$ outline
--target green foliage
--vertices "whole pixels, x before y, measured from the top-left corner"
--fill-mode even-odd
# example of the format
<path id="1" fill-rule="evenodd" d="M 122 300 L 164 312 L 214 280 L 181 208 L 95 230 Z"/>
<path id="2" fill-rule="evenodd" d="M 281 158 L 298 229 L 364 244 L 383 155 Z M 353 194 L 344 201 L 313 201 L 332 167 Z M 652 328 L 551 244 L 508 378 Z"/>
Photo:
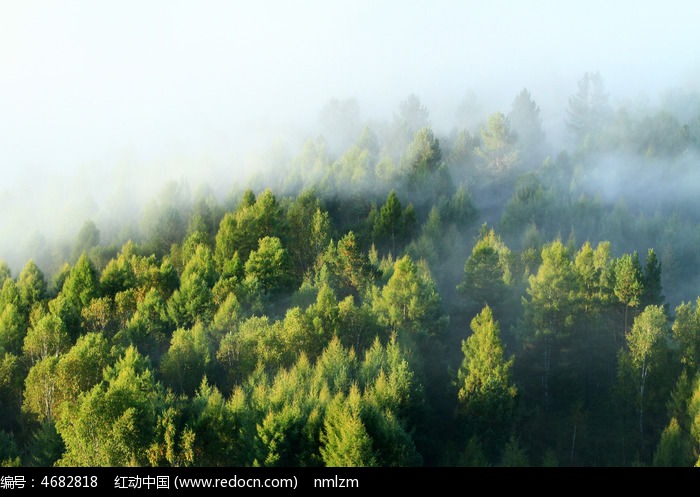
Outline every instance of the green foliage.
<path id="1" fill-rule="evenodd" d="M 64 354 L 60 356 L 56 366 L 57 385 L 56 394 L 59 403 L 64 401 L 75 402 L 80 394 L 90 389 L 101 381 L 104 368 L 108 366 L 110 358 L 109 342 L 101 333 L 89 333 L 80 337 L 74 345 Z"/>
<path id="2" fill-rule="evenodd" d="M 508 294 L 508 287 L 513 284 L 513 277 L 511 268 L 513 264 L 512 255 L 508 248 L 495 233 L 493 229 L 487 231 L 484 226 L 480 237 L 474 246 L 471 253 L 464 266 L 464 277 L 456 289 L 466 298 L 468 314 L 475 314 L 483 305 L 488 305 L 498 310 L 505 310 Z"/>
<path id="3" fill-rule="evenodd" d="M 215 258 L 218 270 L 223 271 L 227 263 L 237 251 L 242 261 L 246 261 L 250 253 L 258 247 L 259 240 L 265 237 L 274 237 L 286 239 L 287 229 L 284 213 L 276 198 L 268 188 L 256 198 L 250 192 L 235 212 L 225 214 L 221 221 L 215 242 Z M 254 205 L 249 203 L 255 199 Z"/>
<path id="4" fill-rule="evenodd" d="M 636 307 L 640 304 L 640 299 L 644 290 L 641 269 L 636 252 L 632 254 L 625 254 L 615 261 L 615 277 L 614 294 L 625 307 L 624 333 L 627 334 L 627 321 L 628 309 Z"/>
<path id="5" fill-rule="evenodd" d="M 195 253 L 187 263 L 181 276 L 180 288 L 174 292 L 168 302 L 168 315 L 177 327 L 190 327 L 196 322 L 209 323 L 213 317 L 214 309 L 212 294 L 212 288 L 215 282 L 216 276 L 210 249 L 200 244 Z"/>
<path id="6" fill-rule="evenodd" d="M 375 242 L 384 240 L 388 240 L 389 245 L 382 244 L 386 250 L 390 250 L 392 254 L 397 254 L 397 247 L 401 247 L 409 240 L 415 229 L 416 223 L 415 214 L 410 203 L 404 210 L 396 194 L 392 189 L 385 202 L 380 209 L 374 221 L 372 231 Z"/>
<path id="7" fill-rule="evenodd" d="M 503 114 L 499 112 L 493 114 L 488 118 L 486 126 L 481 129 L 481 144 L 477 147 L 476 152 L 484 161 L 487 169 L 492 174 L 501 174 L 513 167 L 518 159 L 517 149 L 515 147 L 516 137 L 511 130 L 508 118 Z"/>
<path id="8" fill-rule="evenodd" d="M 514 406 L 517 389 L 512 383 L 511 371 L 513 363 L 513 358 L 506 360 L 500 339 L 499 325 L 494 319 L 490 307 L 486 306 L 471 322 L 472 335 L 462 342 L 463 360 L 458 372 L 458 397 L 465 414 L 467 424 L 471 425 L 474 435 L 478 435 L 490 445 L 495 444 L 500 445 L 505 439 L 504 434 L 509 428 Z"/>
<path id="9" fill-rule="evenodd" d="M 376 465 L 376 460 L 372 448 L 372 441 L 361 419 L 361 398 L 358 387 L 354 384 L 347 397 L 339 393 L 327 409 L 324 419 L 324 429 L 321 435 L 321 453 L 324 464 L 331 467 L 364 467 Z"/>
<path id="10" fill-rule="evenodd" d="M 38 320 L 35 326 L 29 329 L 24 339 L 23 352 L 30 360 L 34 362 L 42 360 L 48 357 L 57 357 L 69 347 L 70 341 L 66 328 L 62 320 L 57 316 L 51 313 L 48 313 Z"/>
<path id="11" fill-rule="evenodd" d="M 245 264 L 245 269 L 246 281 L 255 281 L 264 294 L 274 293 L 287 289 L 291 280 L 291 270 L 289 256 L 287 250 L 283 247 L 279 238 L 267 236 L 259 240 L 257 250 L 252 250 Z"/>
<path id="12" fill-rule="evenodd" d="M 567 121 L 567 126 L 577 140 L 578 144 L 585 148 L 593 147 L 595 142 L 599 140 L 602 130 L 610 115 L 610 108 L 608 102 L 608 96 L 605 92 L 604 84 L 600 74 L 586 72 L 578 84 L 578 92 L 570 97 Z"/>
<path id="13" fill-rule="evenodd" d="M 30 259 L 25 265 L 21 271 L 17 283 L 20 294 L 21 301 L 25 309 L 30 309 L 35 304 L 40 302 L 45 298 L 47 291 L 47 285 L 44 274 L 34 261 Z"/>
<path id="14" fill-rule="evenodd" d="M 685 435 L 681 430 L 678 421 L 673 417 L 669 424 L 663 431 L 657 448 L 654 454 L 653 465 L 657 467 L 688 467 L 693 464 L 693 460 L 690 445 Z"/>
<path id="15" fill-rule="evenodd" d="M 410 256 L 404 256 L 394 264 L 392 276 L 373 303 L 375 311 L 379 318 L 379 322 L 388 326 L 395 331 L 417 335 L 424 335 L 435 334 L 440 332 L 444 322 L 441 318 L 440 312 L 441 300 L 431 276 L 424 265 L 414 263 Z"/>
<path id="16" fill-rule="evenodd" d="M 58 358 L 55 356 L 48 356 L 33 365 L 26 376 L 24 388 L 24 396 L 22 406 L 22 411 L 34 415 L 39 422 L 48 421 L 53 421 L 60 400 L 56 394 L 59 386 L 57 372 Z"/>
<path id="17" fill-rule="evenodd" d="M 523 89 L 515 98 L 512 103 L 507 119 L 513 133 L 517 139 L 518 151 L 523 160 L 536 164 L 543 159 L 545 134 L 542 127 L 542 120 L 540 114 L 540 110 L 527 89 Z"/>
<path id="18" fill-rule="evenodd" d="M 685 302 L 676 307 L 675 312 L 675 319 L 672 326 L 672 333 L 680 348 L 680 362 L 692 372 L 697 371 L 698 363 L 700 359 L 700 297 L 693 308 L 692 304 Z"/>
<path id="19" fill-rule="evenodd" d="M 201 383 L 211 359 L 210 355 L 208 335 L 202 323 L 198 323 L 190 329 L 178 329 L 173 333 L 169 349 L 161 359 L 160 368 L 164 383 L 178 393 L 192 394 Z"/>
<path id="20" fill-rule="evenodd" d="M 75 403 L 65 403 L 55 424 L 66 446 L 66 451 L 57 464 L 63 466 L 138 466 L 148 463 L 148 449 L 155 428 L 157 400 L 159 396 L 153 376 L 147 362 L 134 348 L 130 346 L 114 366 L 106 369 L 104 380 L 79 396 Z"/>
<path id="21" fill-rule="evenodd" d="M 8 353 L 4 353 L 0 360 L 0 404 L 3 408 L 0 411 L 0 425 L 4 428 L 12 428 L 16 423 L 16 418 L 22 404 L 23 386 L 25 372 L 19 357 L 13 354 Z"/>
<path id="22" fill-rule="evenodd" d="M 0 352 L 18 353 L 21 349 L 21 344 L 25 336 L 28 324 L 26 319 L 26 315 L 21 311 L 18 299 L 16 299 L 12 302 L 7 303 L 4 307 L 0 304 Z M 7 280 L 3 288 L 10 285 L 14 286 L 11 280 Z"/>
<path id="23" fill-rule="evenodd" d="M 529 465 L 690 465 L 700 452 L 698 365 L 700 350 L 700 302 L 692 292 L 699 277 L 697 214 L 687 190 L 687 161 L 698 151 L 697 99 L 681 97 L 672 109 L 609 104 L 599 74 L 586 74 L 569 102 L 568 124 L 576 149 L 549 158 L 539 109 L 528 89 L 517 93 L 508 114 L 482 112 L 473 101 L 454 132 L 440 135 L 430 124 L 428 111 L 414 94 L 401 103 L 392 123 L 364 125 L 354 101 L 329 103 L 321 120 L 341 133 L 309 139 L 298 154 L 276 151 L 266 159 L 285 174 L 260 173 L 221 202 L 206 189 L 191 202 L 186 183 L 170 183 L 144 211 L 140 226 L 118 227 L 103 242 L 96 224 L 88 220 L 72 242 L 51 245 L 45 238 L 15 279 L 8 263 L 0 262 L 0 463 L 8 465 L 306 466 Z M 662 186 L 658 170 L 674 181 Z M 608 181 L 610 174 L 619 172 L 620 182 Z M 644 265 L 636 254 L 647 248 Z M 657 188 L 674 194 L 655 196 Z"/>

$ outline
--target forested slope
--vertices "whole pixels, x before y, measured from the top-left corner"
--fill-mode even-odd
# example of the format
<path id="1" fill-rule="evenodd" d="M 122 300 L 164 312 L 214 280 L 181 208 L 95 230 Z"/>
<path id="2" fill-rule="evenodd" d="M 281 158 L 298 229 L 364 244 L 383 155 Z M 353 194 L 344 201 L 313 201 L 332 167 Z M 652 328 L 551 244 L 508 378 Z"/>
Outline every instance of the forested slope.
<path id="1" fill-rule="evenodd" d="M 570 100 L 565 124 L 573 145 L 557 148 L 547 141 L 537 105 L 527 89 L 515 97 L 511 108 L 440 137 L 432 130 L 428 111 L 414 95 L 407 98 L 391 121 L 343 126 L 347 107 L 335 101 L 327 116 L 334 134 L 316 136 L 290 155 L 270 154 L 269 166 L 244 183 L 231 179 L 230 195 L 220 199 L 204 190 L 192 195 L 183 184 L 168 184 L 136 223 L 126 220 L 121 235 L 102 240 L 100 227 L 88 219 L 72 245 L 39 246 L 21 269 L 0 268 L 0 459 L 5 465 L 340 466 L 583 465 L 694 465 L 700 454 L 700 265 L 697 185 L 700 144 L 700 107 L 696 95 L 677 95 L 660 106 L 611 105 L 597 74 L 587 74 Z"/>

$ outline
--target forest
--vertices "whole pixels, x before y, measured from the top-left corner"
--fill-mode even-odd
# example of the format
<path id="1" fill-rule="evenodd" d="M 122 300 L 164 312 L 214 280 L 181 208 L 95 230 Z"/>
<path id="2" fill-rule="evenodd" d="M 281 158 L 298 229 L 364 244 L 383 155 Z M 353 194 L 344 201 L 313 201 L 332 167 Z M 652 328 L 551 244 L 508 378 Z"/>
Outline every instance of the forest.
<path id="1" fill-rule="evenodd" d="M 387 121 L 363 122 L 355 100 L 332 99 L 322 111 L 322 130 L 291 151 L 273 147 L 250 179 L 226 178 L 227 196 L 180 182 L 164 184 L 138 218 L 109 231 L 88 218 L 69 243 L 38 243 L 28 248 L 22 268 L 0 264 L 0 460 L 4 466 L 301 466 L 692 466 L 700 463 L 700 147 L 700 93 L 669 91 L 655 102 L 610 102 L 601 74 L 590 72 L 572 89 L 560 128 L 566 144 L 556 144 L 548 138 L 536 99 L 526 88 L 515 96 L 510 107 L 475 117 L 464 105 L 462 126 L 438 133 L 418 96 L 408 95 Z"/>

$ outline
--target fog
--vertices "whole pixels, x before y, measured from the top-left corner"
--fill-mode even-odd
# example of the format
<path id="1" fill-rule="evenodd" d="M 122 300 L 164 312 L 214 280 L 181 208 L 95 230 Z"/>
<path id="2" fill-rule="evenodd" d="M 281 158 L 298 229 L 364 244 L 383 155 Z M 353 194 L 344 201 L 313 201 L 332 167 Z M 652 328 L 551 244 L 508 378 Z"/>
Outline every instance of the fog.
<path id="1" fill-rule="evenodd" d="M 700 87 L 697 25 L 700 5 L 686 2 L 617 1 L 556 2 L 372 1 L 239 2 L 127 1 L 109 3 L 78 0 L 70 2 L 4 2 L 0 8 L 0 254 L 16 272 L 29 256 L 24 251 L 31 241 L 73 237 L 87 218 L 95 221 L 104 235 L 123 218 L 136 217 L 170 180 L 187 185 L 193 192 L 205 183 L 220 197 L 255 173 L 259 158 L 272 143 L 287 143 L 291 155 L 299 154 L 299 144 L 319 131 L 319 113 L 331 98 L 356 99 L 361 122 L 389 120 L 403 98 L 414 93 L 430 111 L 430 122 L 438 135 L 465 125 L 458 109 L 473 94 L 480 113 L 506 112 L 516 93 L 527 87 L 540 108 L 547 137 L 555 147 L 564 146 L 566 105 L 581 76 L 589 70 L 602 74 L 612 103 L 635 99 L 654 101 L 671 88 L 691 91 Z M 602 167 L 590 181 L 600 180 L 606 197 L 615 198 L 618 182 L 610 181 L 610 171 Z"/>

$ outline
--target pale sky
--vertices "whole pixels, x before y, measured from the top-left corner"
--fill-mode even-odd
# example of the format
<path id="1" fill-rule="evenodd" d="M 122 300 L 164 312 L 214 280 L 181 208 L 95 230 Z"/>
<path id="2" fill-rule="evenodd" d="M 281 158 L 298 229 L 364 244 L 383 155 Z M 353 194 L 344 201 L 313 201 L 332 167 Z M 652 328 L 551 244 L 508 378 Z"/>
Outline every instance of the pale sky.
<path id="1" fill-rule="evenodd" d="M 236 169 L 239 149 L 251 130 L 274 129 L 279 122 L 311 123 L 329 98 L 357 97 L 363 116 L 388 118 L 409 93 L 417 94 L 434 116 L 447 115 L 469 89 L 500 104 L 503 112 L 520 89 L 527 87 L 546 115 L 548 106 L 563 108 L 585 71 L 600 71 L 612 97 L 626 98 L 679 86 L 700 88 L 700 2 L 628 0 L 435 1 L 330 0 L 268 1 L 81 0 L 67 1 L 0 0 L 0 193 L 6 196 L 0 216 L 0 236 L 19 223 L 25 228 L 45 214 L 43 198 L 52 187 L 86 189 L 99 182 L 104 189 L 116 175 L 157 192 L 169 173 L 185 176 L 194 169 L 217 172 Z M 25 223 L 18 200 L 36 200 L 33 219 Z"/>

